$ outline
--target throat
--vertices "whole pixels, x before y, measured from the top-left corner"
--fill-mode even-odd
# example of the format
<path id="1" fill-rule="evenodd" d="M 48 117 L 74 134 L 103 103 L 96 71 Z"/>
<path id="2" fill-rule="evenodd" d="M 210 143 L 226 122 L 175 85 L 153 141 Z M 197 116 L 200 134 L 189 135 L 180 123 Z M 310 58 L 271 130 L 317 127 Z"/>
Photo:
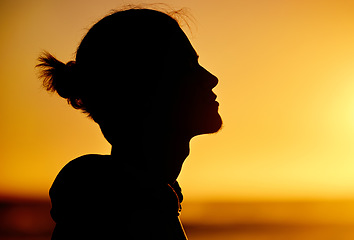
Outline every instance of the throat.
<path id="1" fill-rule="evenodd" d="M 167 141 L 163 141 L 158 144 L 152 141 L 151 142 L 145 141 L 145 144 L 136 144 L 128 146 L 118 145 L 113 145 L 111 154 L 114 161 L 117 161 L 117 165 L 129 172 L 136 180 L 141 181 L 157 182 L 165 184 L 173 184 L 176 180 L 181 172 L 182 166 L 190 151 L 189 145 L 189 141 L 175 141 L 171 142 Z"/>

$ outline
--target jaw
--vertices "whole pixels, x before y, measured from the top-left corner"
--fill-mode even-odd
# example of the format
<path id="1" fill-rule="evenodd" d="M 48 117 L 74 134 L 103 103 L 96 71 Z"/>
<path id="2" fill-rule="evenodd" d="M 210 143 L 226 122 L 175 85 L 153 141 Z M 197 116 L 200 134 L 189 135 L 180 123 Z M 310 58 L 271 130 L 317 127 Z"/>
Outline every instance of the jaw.
<path id="1" fill-rule="evenodd" d="M 194 126 L 192 130 L 193 134 L 192 133 L 193 137 L 199 135 L 206 134 L 210 134 L 218 132 L 222 127 L 223 122 L 221 117 L 217 112 L 215 113 L 206 115 L 202 118 L 199 118 L 199 121 L 194 121 Z"/>

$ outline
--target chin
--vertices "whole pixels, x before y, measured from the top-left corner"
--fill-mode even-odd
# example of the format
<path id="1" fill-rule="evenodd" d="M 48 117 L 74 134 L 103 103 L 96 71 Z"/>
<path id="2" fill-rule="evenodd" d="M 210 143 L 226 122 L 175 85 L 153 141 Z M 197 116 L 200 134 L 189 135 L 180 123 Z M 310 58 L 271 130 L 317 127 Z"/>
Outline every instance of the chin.
<path id="1" fill-rule="evenodd" d="M 207 133 L 215 133 L 219 131 L 222 127 L 223 124 L 221 116 L 218 113 L 211 122 L 210 120 L 209 132 L 208 130 Z"/>
<path id="2" fill-rule="evenodd" d="M 200 122 L 196 128 L 197 130 L 195 136 L 205 134 L 210 134 L 218 132 L 222 127 L 223 124 L 221 116 L 217 113 L 218 114 L 214 114 L 211 116 L 206 117 Z"/>

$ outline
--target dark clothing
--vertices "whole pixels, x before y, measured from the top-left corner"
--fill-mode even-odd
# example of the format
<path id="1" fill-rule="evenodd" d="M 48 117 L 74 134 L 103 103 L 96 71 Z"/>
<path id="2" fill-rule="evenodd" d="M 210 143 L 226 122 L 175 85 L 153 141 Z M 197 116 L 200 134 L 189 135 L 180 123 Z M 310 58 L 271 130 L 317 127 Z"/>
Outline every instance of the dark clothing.
<path id="1" fill-rule="evenodd" d="M 56 224 L 51 240 L 92 239 L 142 239 L 147 240 L 151 239 L 178 240 L 186 239 L 183 229 L 178 218 L 182 196 L 181 191 L 177 182 L 173 185 L 149 183 L 145 182 L 141 179 L 136 179 L 134 175 L 120 167 L 118 161 L 112 159 L 111 155 L 85 155 L 70 162 L 62 169 L 56 178 L 50 190 L 52 205 L 51 215 Z"/>

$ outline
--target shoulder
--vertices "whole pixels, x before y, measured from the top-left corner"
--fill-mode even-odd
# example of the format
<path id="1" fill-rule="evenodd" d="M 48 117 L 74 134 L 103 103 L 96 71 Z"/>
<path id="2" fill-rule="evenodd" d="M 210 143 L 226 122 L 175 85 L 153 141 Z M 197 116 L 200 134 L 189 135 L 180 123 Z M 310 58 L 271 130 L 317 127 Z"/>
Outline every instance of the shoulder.
<path id="1" fill-rule="evenodd" d="M 56 192 L 59 193 L 70 191 L 81 191 L 88 187 L 92 188 L 95 185 L 99 184 L 99 181 L 104 181 L 104 176 L 110 176 L 106 173 L 114 168 L 112 166 L 113 164 L 110 155 L 103 155 L 89 154 L 77 158 L 71 161 L 64 166 L 59 173 L 55 179 L 50 190 L 51 198 Z"/>
<path id="2" fill-rule="evenodd" d="M 93 168 L 95 168 L 109 164 L 111 161 L 111 156 L 109 155 L 87 154 L 89 155 L 84 155 L 72 160 L 66 164 L 60 172 L 59 174 L 65 173 L 69 171 L 73 171 L 84 172 Z"/>
<path id="3" fill-rule="evenodd" d="M 97 155 L 91 154 L 79 157 L 66 164 L 61 170 L 55 179 L 49 191 L 52 204 L 52 208 L 51 213 L 54 220 L 57 221 L 60 219 L 69 219 L 75 216 L 86 216 L 89 212 L 94 215 L 93 211 L 97 208 L 92 208 L 94 205 L 103 206 L 106 199 L 112 199 L 113 191 L 111 191 L 115 183 L 113 180 L 117 172 L 117 168 L 113 166 L 114 164 L 109 155 Z M 89 208 L 91 210 L 86 212 Z"/>
<path id="4" fill-rule="evenodd" d="M 88 175 L 89 174 L 93 172 L 102 171 L 102 170 L 107 168 L 111 163 L 112 165 L 111 157 L 112 156 L 108 155 L 88 154 L 90 155 L 84 155 L 72 160 L 63 167 L 59 173 L 56 179 L 61 178 L 69 178 L 73 177 L 76 179 L 80 176 Z"/>

